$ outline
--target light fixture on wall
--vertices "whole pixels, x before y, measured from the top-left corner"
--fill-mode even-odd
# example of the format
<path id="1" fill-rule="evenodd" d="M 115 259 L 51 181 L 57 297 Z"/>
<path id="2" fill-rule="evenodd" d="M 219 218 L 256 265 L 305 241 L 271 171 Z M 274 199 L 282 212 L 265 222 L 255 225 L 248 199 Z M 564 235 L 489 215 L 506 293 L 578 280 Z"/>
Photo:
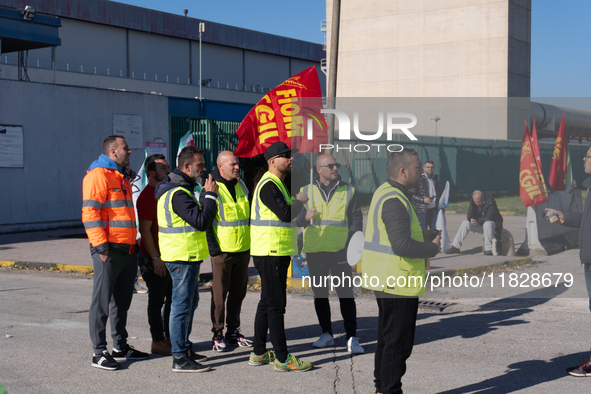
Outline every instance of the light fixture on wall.
<path id="1" fill-rule="evenodd" d="M 32 7 L 27 5 L 21 12 L 21 16 L 22 15 L 24 20 L 33 20 L 34 16 L 36 12 Z"/>
<path id="2" fill-rule="evenodd" d="M 203 79 L 202 78 L 201 83 L 202 86 L 209 85 L 209 83 L 213 80 L 211 79 Z"/>

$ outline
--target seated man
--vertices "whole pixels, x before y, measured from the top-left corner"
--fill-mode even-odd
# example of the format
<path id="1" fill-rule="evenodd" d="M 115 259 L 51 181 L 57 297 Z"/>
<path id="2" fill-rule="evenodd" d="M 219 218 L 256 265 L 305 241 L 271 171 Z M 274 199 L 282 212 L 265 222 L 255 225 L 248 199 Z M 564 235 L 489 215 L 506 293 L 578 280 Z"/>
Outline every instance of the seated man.
<path id="1" fill-rule="evenodd" d="M 444 253 L 449 254 L 460 253 L 462 243 L 469 231 L 480 233 L 484 233 L 484 255 L 492 255 L 492 243 L 493 235 L 497 236 L 501 233 L 503 220 L 491 192 L 475 190 L 472 195 L 472 199 L 470 203 L 467 219 L 463 221 L 455 237 L 451 248 L 444 251 Z"/>

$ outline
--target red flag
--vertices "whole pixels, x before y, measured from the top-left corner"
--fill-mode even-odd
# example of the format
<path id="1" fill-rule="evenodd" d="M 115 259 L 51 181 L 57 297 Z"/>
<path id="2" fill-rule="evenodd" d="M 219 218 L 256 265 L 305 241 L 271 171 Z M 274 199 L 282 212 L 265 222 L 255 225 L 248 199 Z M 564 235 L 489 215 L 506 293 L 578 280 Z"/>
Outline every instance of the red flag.
<path id="1" fill-rule="evenodd" d="M 564 127 L 565 118 L 564 113 L 562 119 L 557 137 L 549 174 L 549 184 L 554 191 L 563 191 L 566 187 L 566 179 L 567 157 L 567 141 L 565 133 L 565 125 Z"/>
<path id="2" fill-rule="evenodd" d="M 318 152 L 320 144 L 327 142 L 328 138 L 326 123 L 321 113 L 322 105 L 320 84 L 315 65 L 290 78 L 265 95 L 246 116 L 236 132 L 239 139 L 239 143 L 234 153 L 237 157 L 251 157 L 264 153 L 268 146 L 279 141 L 283 141 L 290 147 L 297 148 L 302 152 Z"/>
<path id="3" fill-rule="evenodd" d="M 525 207 L 539 204 L 548 201 L 548 196 L 545 188 L 543 185 L 543 177 L 537 163 L 532 145 L 528 128 L 526 122 L 522 140 L 522 146 L 520 164 L 520 172 L 519 176 L 520 186 L 520 195 Z"/>

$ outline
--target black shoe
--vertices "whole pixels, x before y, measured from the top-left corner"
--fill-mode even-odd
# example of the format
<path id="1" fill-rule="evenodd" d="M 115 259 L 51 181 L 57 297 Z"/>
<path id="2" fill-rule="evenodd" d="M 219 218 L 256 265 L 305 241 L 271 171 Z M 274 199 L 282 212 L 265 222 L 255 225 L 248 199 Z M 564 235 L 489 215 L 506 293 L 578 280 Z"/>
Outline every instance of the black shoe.
<path id="1" fill-rule="evenodd" d="M 493 254 L 494 253 L 490 250 L 486 250 L 488 251 L 484 251 L 484 255 L 487 256 L 492 256 Z"/>
<path id="2" fill-rule="evenodd" d="M 198 354 L 193 351 L 191 347 L 190 346 L 185 355 L 192 360 L 198 363 L 201 362 L 207 361 L 208 359 L 206 356 Z"/>
<path id="3" fill-rule="evenodd" d="M 185 355 L 177 358 L 173 356 L 173 361 L 172 372 L 184 372 L 197 373 L 209 371 L 211 367 L 202 365 L 192 360 Z"/>
<path id="4" fill-rule="evenodd" d="M 227 332 L 225 336 L 225 339 L 227 343 L 233 345 L 237 345 L 240 347 L 253 347 L 253 343 L 251 340 L 247 339 L 242 335 L 238 329 L 236 330 L 235 330 L 231 333 Z"/>
<path id="5" fill-rule="evenodd" d="M 140 351 L 136 350 L 129 345 L 125 345 L 124 349 L 113 349 L 112 355 L 115 360 L 118 361 L 139 360 L 143 360 L 148 358 L 148 354 Z"/>
<path id="6" fill-rule="evenodd" d="M 444 250 L 444 254 L 459 254 L 461 253 L 459 249 L 454 246 L 453 245 L 450 249 Z"/>
<path id="7" fill-rule="evenodd" d="M 569 368 L 566 370 L 570 375 L 578 377 L 591 377 L 591 357 L 590 357 L 581 364 L 581 365 L 574 367 Z"/>
<path id="8" fill-rule="evenodd" d="M 98 368 L 108 370 L 117 370 L 121 368 L 121 366 L 106 350 L 101 354 L 97 355 L 93 355 L 92 362 L 92 366 Z"/>

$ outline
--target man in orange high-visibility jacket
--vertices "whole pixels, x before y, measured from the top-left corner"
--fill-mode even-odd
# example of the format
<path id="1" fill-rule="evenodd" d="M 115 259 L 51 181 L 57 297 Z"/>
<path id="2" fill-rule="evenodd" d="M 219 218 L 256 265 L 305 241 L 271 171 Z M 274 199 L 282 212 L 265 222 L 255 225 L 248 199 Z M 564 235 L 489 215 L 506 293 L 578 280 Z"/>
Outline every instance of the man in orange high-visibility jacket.
<path id="1" fill-rule="evenodd" d="M 120 136 L 108 136 L 103 143 L 104 154 L 91 164 L 83 181 L 83 197 L 82 220 L 90 242 L 90 248 L 94 269 L 93 293 L 89 313 L 89 330 L 94 350 L 92 366 L 107 370 L 115 370 L 120 368 L 118 361 L 146 359 L 148 354 L 135 350 L 127 344 L 127 333 L 126 328 L 127 312 L 131 303 L 137 266 L 136 221 L 132 198 L 131 186 L 125 174 L 131 152 L 124 138 Z M 110 310 L 110 315 L 113 350 L 112 355 L 107 351 L 106 332 L 106 324 Z"/>

